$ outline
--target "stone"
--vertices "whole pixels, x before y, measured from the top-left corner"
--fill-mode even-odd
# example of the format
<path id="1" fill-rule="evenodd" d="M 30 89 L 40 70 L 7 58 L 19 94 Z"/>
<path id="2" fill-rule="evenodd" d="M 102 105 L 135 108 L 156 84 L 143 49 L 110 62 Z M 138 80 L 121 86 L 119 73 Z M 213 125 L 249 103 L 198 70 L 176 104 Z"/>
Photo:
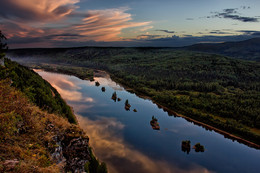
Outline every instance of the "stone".
<path id="1" fill-rule="evenodd" d="M 14 168 L 15 168 L 18 163 L 19 165 L 19 161 L 16 159 L 12 159 L 14 160 L 5 160 L 4 165 L 3 163 L 4 169 L 6 172 L 14 170 Z"/>

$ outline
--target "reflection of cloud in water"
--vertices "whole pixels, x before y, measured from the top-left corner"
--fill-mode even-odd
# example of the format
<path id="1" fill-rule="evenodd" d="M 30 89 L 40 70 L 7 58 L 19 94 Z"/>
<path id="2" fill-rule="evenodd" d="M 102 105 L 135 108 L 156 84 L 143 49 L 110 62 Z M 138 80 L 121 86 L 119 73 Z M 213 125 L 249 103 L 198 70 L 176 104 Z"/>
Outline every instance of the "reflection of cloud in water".
<path id="1" fill-rule="evenodd" d="M 207 169 L 197 165 L 193 165 L 187 164 L 187 169 L 177 167 L 174 163 L 170 163 L 165 161 L 157 160 L 157 158 L 151 158 L 140 152 L 136 150 L 131 146 L 125 142 L 123 137 L 121 133 L 124 128 L 124 124 L 118 121 L 114 118 L 109 118 L 101 117 L 97 120 L 90 120 L 89 118 L 78 115 L 77 116 L 80 125 L 85 131 L 90 138 L 90 144 L 94 147 L 96 155 L 103 161 L 107 163 L 108 168 L 111 173 L 118 173 L 122 172 L 127 173 L 137 173 L 142 172 L 157 173 L 159 172 L 166 173 L 174 172 L 179 173 L 191 172 L 189 173 L 206 173 L 211 172 L 207 170 Z"/>
<path id="2" fill-rule="evenodd" d="M 101 77 L 94 77 L 94 80 L 99 82 L 102 86 L 108 86 L 114 89 L 115 90 L 120 90 L 120 91 L 124 90 L 124 88 L 117 84 L 113 81 L 112 81 L 110 77 L 105 77 L 107 78 Z"/>
<path id="3" fill-rule="evenodd" d="M 63 98 L 64 99 L 70 101 L 78 101 L 82 100 L 82 94 L 80 92 L 76 91 L 68 90 L 61 88 L 55 84 L 53 83 L 51 83 L 52 86 L 57 89 L 57 90 Z"/>
<path id="4" fill-rule="evenodd" d="M 39 72 L 39 74 L 53 86 L 59 92 L 63 99 L 67 100 L 68 101 L 73 101 L 90 102 L 94 102 L 94 99 L 90 97 L 83 97 L 81 92 L 77 91 L 77 90 L 81 89 L 78 85 L 80 84 L 78 83 L 74 83 L 77 81 L 71 81 L 69 76 L 58 74 L 53 75 L 52 73 L 44 72 Z"/>
<path id="5" fill-rule="evenodd" d="M 62 78 L 58 80 L 56 79 L 55 83 L 56 81 L 56 85 L 59 85 L 57 86 L 64 88 L 62 89 L 67 89 L 67 90 L 72 88 L 75 89 L 82 89 L 76 85 L 72 82 L 67 79 L 63 78 Z"/>
<path id="6" fill-rule="evenodd" d="M 82 111 L 87 112 L 85 111 L 93 107 L 93 105 L 87 104 L 82 104 L 74 103 L 76 104 L 72 103 L 70 105 L 72 106 L 75 113 L 80 112 L 84 112 Z"/>

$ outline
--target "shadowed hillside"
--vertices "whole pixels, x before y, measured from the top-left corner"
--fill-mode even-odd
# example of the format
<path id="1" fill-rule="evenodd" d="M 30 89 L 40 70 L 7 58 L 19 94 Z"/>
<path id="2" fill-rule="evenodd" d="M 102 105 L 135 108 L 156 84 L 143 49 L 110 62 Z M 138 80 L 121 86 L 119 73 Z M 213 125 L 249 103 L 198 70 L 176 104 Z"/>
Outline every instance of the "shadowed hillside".
<path id="1" fill-rule="evenodd" d="M 229 42 L 213 44 L 214 43 L 205 43 L 197 44 L 190 46 L 185 47 L 185 49 L 195 51 L 206 52 L 210 53 L 214 53 L 228 56 L 241 59 L 257 61 L 260 61 L 260 38 L 253 38 L 253 39 L 237 42 Z"/>

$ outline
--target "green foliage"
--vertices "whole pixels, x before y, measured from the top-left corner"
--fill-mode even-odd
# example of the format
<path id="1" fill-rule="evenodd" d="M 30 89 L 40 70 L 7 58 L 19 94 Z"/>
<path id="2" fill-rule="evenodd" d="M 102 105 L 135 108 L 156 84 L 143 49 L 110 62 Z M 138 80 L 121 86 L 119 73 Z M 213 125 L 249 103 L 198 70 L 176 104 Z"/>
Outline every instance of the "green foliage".
<path id="1" fill-rule="evenodd" d="M 5 52 L 8 48 L 7 43 L 5 43 L 6 38 L 7 39 L 4 35 L 0 29 L 0 60 L 6 55 L 4 54 Z"/>
<path id="2" fill-rule="evenodd" d="M 23 66 L 19 65 L 19 64 L 8 59 L 5 59 L 5 68 L 2 68 L 0 72 L 0 79 L 4 79 L 8 78 L 12 80 L 12 86 L 16 87 L 17 88 L 28 96 L 29 99 L 38 106 L 46 110 L 50 113 L 56 113 L 62 116 L 67 118 L 71 123 L 76 123 L 76 120 L 70 108 L 62 98 L 55 88 L 54 88 L 46 81 L 41 78 L 38 74 L 31 70 Z"/>
<path id="3" fill-rule="evenodd" d="M 104 162 L 100 163 L 95 157 L 93 154 L 91 148 L 90 151 L 91 160 L 85 164 L 85 168 L 86 172 L 93 173 L 105 173 L 109 172 L 107 170 L 106 164 Z"/>

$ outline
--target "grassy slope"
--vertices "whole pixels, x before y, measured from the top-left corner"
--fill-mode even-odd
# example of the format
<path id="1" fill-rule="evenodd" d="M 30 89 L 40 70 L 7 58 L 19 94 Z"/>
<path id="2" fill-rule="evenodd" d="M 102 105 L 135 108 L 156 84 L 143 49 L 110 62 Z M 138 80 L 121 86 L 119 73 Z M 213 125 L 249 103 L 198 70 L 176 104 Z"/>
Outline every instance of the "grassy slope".
<path id="1" fill-rule="evenodd" d="M 10 87 L 10 80 L 1 80 L 0 83 L 0 122 L 0 172 L 60 172 L 59 167 L 51 161 L 50 148 L 46 148 L 46 144 L 52 144 L 51 138 L 58 132 L 56 132 L 47 129 L 48 124 L 53 124 L 60 134 L 73 126 L 68 121 L 61 117 L 56 115 L 41 111 L 38 107 L 32 105 L 24 94 L 12 87 Z M 5 165 L 5 160 L 12 160 L 16 159 L 20 162 L 13 168 L 8 169 Z"/>
<path id="2" fill-rule="evenodd" d="M 59 111 L 65 106 L 70 109 L 62 99 L 55 89 L 47 82 L 43 80 L 40 76 L 27 68 L 6 59 L 5 67 L 0 66 L 0 149 L 0 172 L 60 172 L 63 168 L 64 165 L 56 165 L 52 159 L 51 155 L 57 147 L 56 141 L 53 140 L 58 136 L 62 135 L 69 139 L 72 138 L 86 138 L 85 133 L 78 127 L 80 126 L 71 123 L 76 123 L 76 121 L 67 116 L 74 115 Z M 90 151 L 91 160 L 85 165 L 85 169 L 92 173 L 101 172 L 107 172 L 105 163 L 100 163 Z M 17 162 L 13 166 L 7 163 L 10 161 Z M 63 116 L 57 116 L 57 114 L 51 114 L 47 112 L 58 113 Z M 30 89 L 36 89 L 41 92 L 30 91 Z M 42 108 L 48 111 L 40 109 L 41 104 L 43 104 Z M 35 98 L 36 94 L 39 98 Z"/>
<path id="3" fill-rule="evenodd" d="M 169 49 L 129 48 L 86 48 L 84 49 L 65 49 L 62 51 L 49 53 L 44 57 L 48 56 L 46 60 L 57 63 L 67 63 L 72 65 L 103 69 L 111 73 L 115 79 L 123 83 L 139 92 L 151 97 L 157 102 L 179 113 L 227 131 L 260 144 L 260 136 L 259 132 L 260 124 L 260 67 L 259 63 L 228 58 L 221 56 L 202 53 L 196 53 L 188 51 L 181 51 Z M 35 61 L 39 60 L 40 56 L 36 56 Z M 33 52 L 27 52 L 27 58 L 30 53 L 35 54 Z"/>

